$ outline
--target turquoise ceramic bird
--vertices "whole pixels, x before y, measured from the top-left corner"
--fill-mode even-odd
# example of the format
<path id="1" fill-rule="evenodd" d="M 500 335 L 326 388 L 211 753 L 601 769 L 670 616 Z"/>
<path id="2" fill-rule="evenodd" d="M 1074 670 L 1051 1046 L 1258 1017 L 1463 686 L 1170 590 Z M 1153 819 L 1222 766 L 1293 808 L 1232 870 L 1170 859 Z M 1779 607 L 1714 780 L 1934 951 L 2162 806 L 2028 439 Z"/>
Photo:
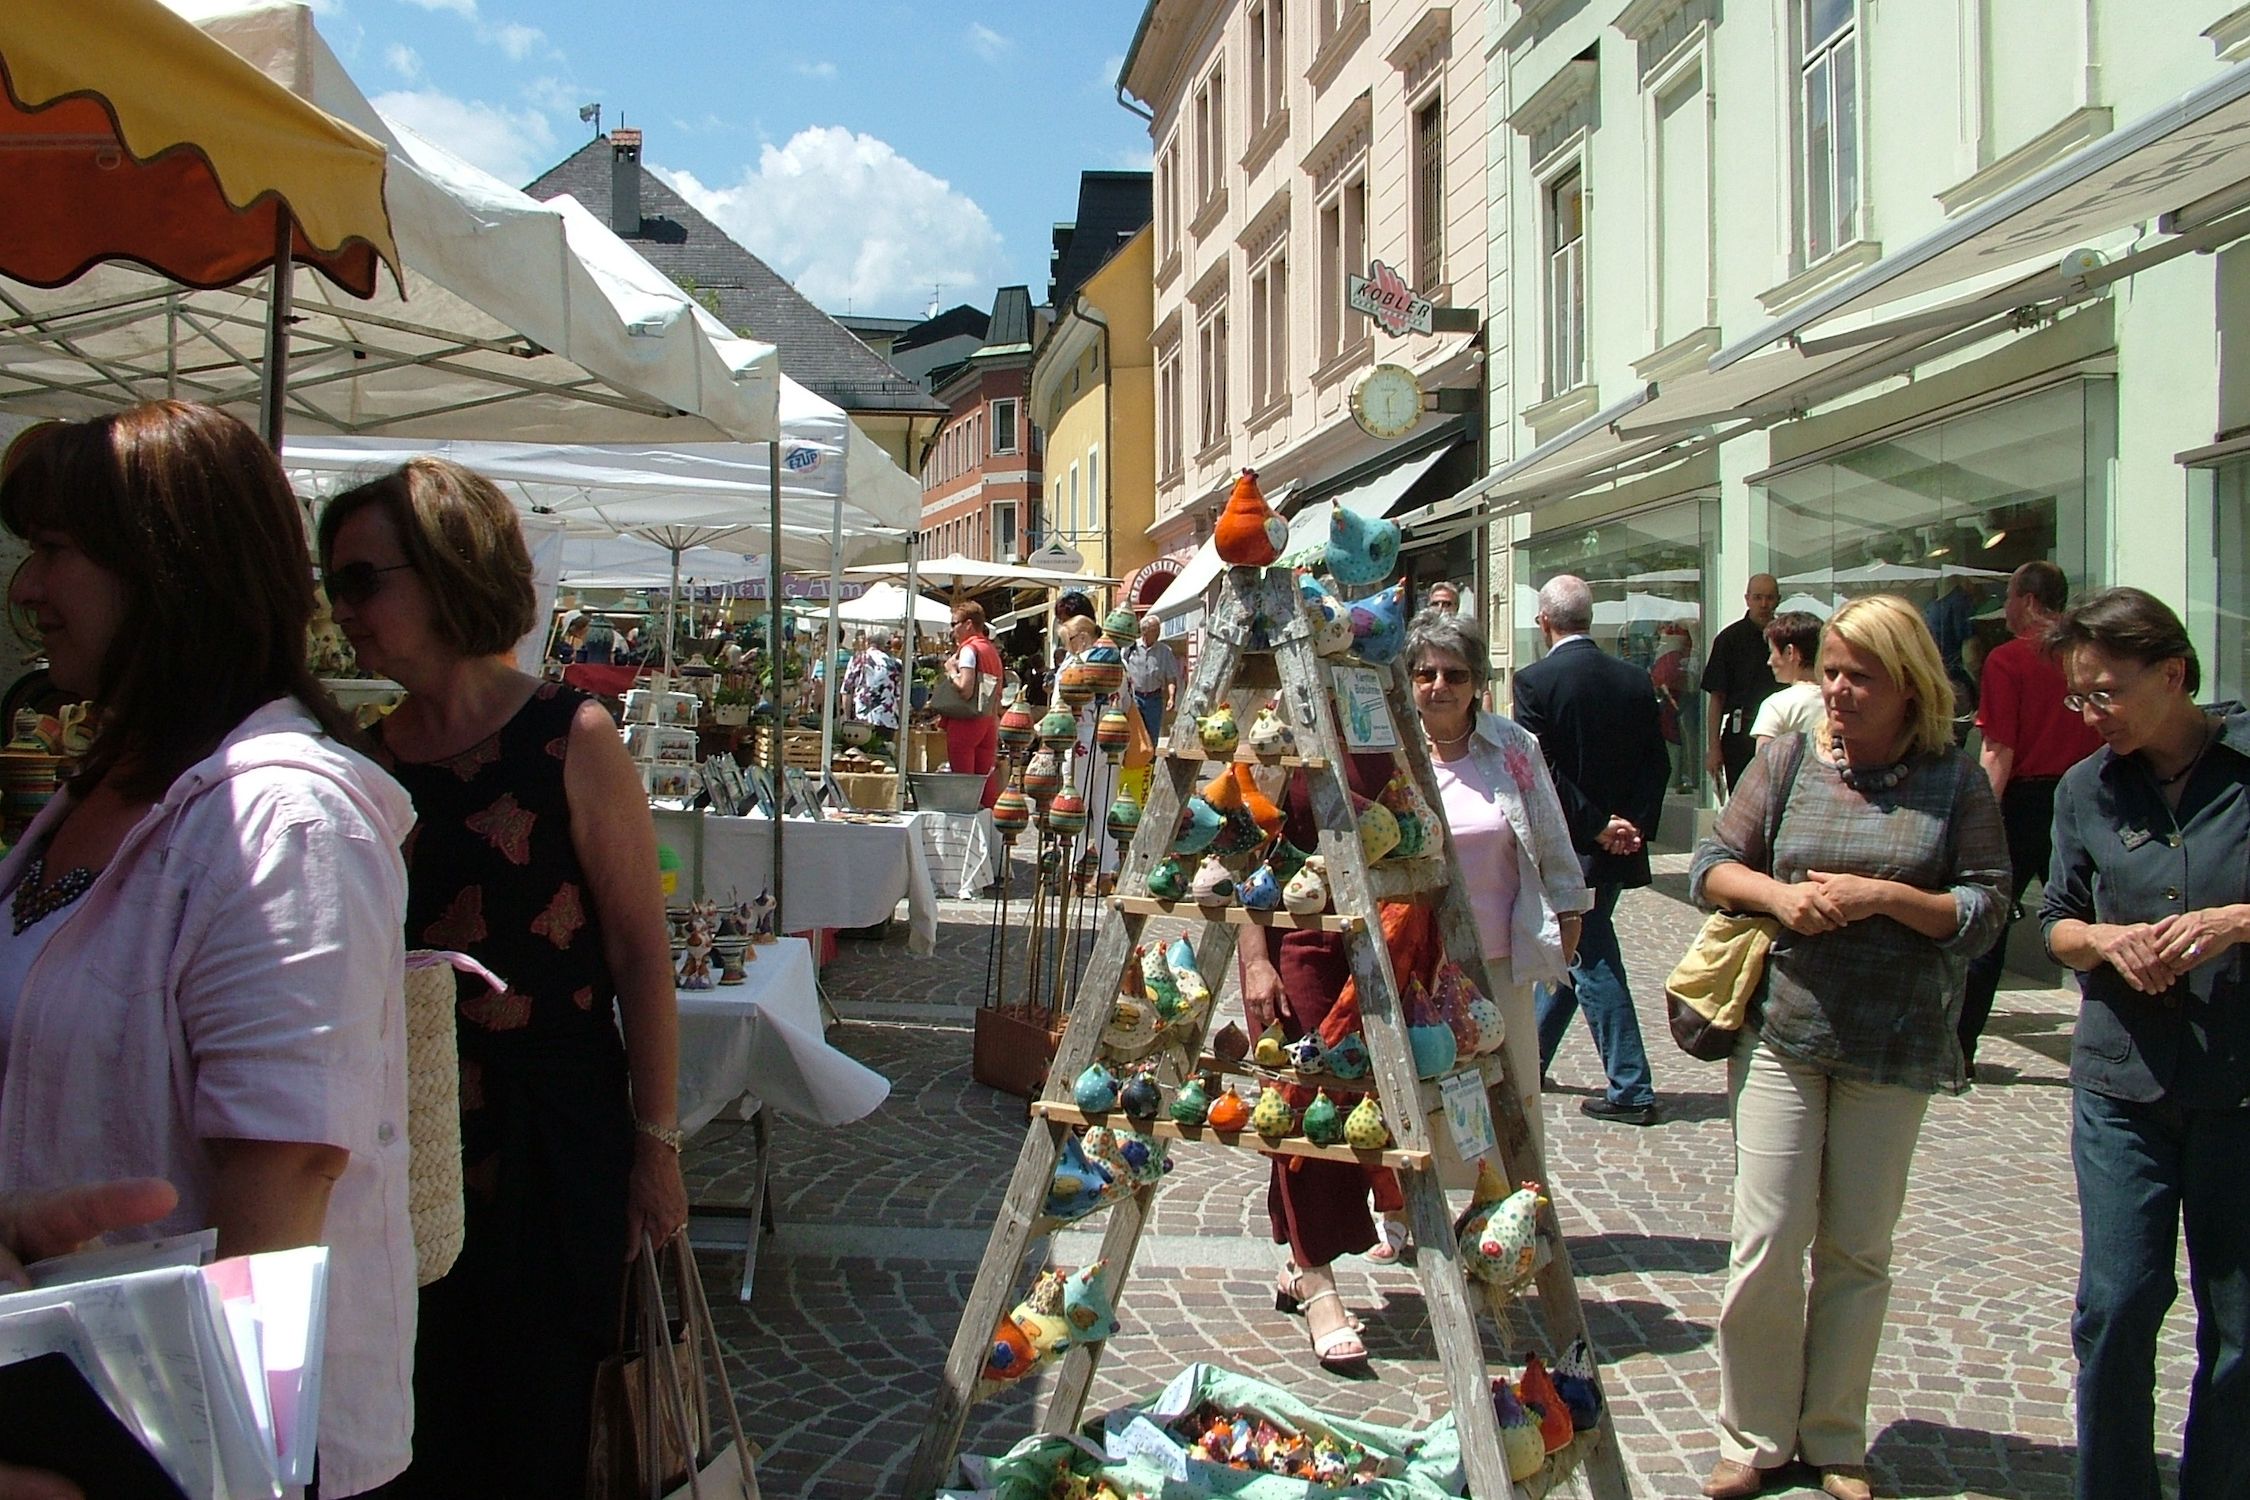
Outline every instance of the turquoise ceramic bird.
<path id="1" fill-rule="evenodd" d="M 1172 845 L 1172 853 L 1185 856 L 1201 854 L 1210 847 L 1227 825 L 1227 818 L 1199 794 L 1189 796 L 1183 809 L 1180 826 Z"/>
<path id="2" fill-rule="evenodd" d="M 1166 964 L 1178 989 L 1183 1008 L 1191 1009 L 1210 1000 L 1210 990 L 1200 973 L 1193 947 L 1184 935 L 1175 938 L 1165 950 Z"/>
<path id="3" fill-rule="evenodd" d="M 1371 1057 L 1361 1034 L 1355 1031 L 1347 1034 L 1325 1051 L 1324 1060 L 1327 1071 L 1340 1078 L 1353 1079 L 1367 1076 L 1371 1069 Z"/>
<path id="4" fill-rule="evenodd" d="M 1387 577 L 1397 564 L 1400 545 L 1400 529 L 1396 522 L 1378 518 L 1368 518 L 1343 506 L 1332 504 L 1325 556 L 1326 570 L 1339 583 L 1353 587 L 1374 584 Z"/>
<path id="5" fill-rule="evenodd" d="M 1070 1222 L 1092 1213 L 1107 1201 L 1111 1184 L 1111 1174 L 1088 1157 L 1080 1139 L 1074 1135 L 1065 1139 L 1044 1206 L 1046 1215 L 1059 1221 Z"/>
<path id="6" fill-rule="evenodd" d="M 1300 594 L 1316 625 L 1315 641 L 1316 653 L 1324 658 L 1337 658 L 1350 654 L 1354 640 L 1349 613 L 1344 604 L 1311 573 L 1300 573 L 1299 578 Z"/>
<path id="7" fill-rule="evenodd" d="M 1073 1086 L 1073 1099 L 1079 1109 L 1089 1114 L 1101 1113 L 1110 1109 L 1118 1102 L 1119 1080 L 1107 1066 L 1098 1061 L 1090 1064 L 1076 1079 Z"/>
<path id="8" fill-rule="evenodd" d="M 1404 647 L 1406 634 L 1405 590 L 1403 580 L 1366 598 L 1355 601 L 1348 606 L 1354 640 L 1354 654 L 1371 665 L 1385 665 L 1392 661 Z"/>
<path id="9" fill-rule="evenodd" d="M 1065 1317 L 1070 1324 L 1070 1342 L 1087 1344 L 1104 1342 L 1116 1334 L 1118 1326 L 1105 1282 L 1106 1261 L 1097 1260 L 1079 1268 L 1065 1280 L 1063 1292 Z"/>

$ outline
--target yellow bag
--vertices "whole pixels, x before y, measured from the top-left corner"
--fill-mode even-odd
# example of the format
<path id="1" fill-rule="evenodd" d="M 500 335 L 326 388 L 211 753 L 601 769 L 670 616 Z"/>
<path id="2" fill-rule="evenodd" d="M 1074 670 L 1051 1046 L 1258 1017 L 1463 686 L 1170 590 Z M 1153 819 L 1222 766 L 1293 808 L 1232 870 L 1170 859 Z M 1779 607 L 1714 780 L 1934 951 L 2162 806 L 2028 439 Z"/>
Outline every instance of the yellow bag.
<path id="1" fill-rule="evenodd" d="M 1689 1056 L 1708 1061 L 1725 1059 L 1733 1051 L 1763 978 L 1765 962 L 1782 925 L 1772 917 L 1723 911 L 1710 914 L 1696 939 L 1665 981 L 1668 1017 L 1674 1040 Z"/>

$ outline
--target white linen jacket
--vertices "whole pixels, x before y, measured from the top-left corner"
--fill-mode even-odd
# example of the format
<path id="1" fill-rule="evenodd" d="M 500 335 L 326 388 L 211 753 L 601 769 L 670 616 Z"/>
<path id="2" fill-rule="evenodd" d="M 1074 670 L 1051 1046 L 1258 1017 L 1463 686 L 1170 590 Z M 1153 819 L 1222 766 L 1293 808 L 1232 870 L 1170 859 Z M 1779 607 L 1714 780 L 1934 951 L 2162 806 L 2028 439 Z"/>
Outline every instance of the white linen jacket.
<path id="1" fill-rule="evenodd" d="M 1518 982 L 1567 983 L 1559 916 L 1591 909 L 1594 896 L 1585 882 L 1552 778 L 1535 736 L 1510 719 L 1479 710 L 1469 756 L 1487 785 L 1491 786 L 1516 838 L 1519 890 L 1513 913 L 1511 963 Z M 1476 871 L 1463 869 L 1464 879 L 1476 880 Z"/>

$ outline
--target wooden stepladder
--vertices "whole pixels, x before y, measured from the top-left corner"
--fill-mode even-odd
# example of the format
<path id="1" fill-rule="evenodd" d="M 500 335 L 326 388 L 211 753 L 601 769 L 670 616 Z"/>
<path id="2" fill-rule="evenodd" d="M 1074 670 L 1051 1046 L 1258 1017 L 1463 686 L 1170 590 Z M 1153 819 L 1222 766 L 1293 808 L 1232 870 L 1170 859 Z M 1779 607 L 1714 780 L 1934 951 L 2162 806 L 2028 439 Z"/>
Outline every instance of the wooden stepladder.
<path id="1" fill-rule="evenodd" d="M 1065 1140 L 1078 1125 L 1101 1123 L 1230 1148 L 1386 1164 L 1399 1171 L 1417 1251 L 1417 1266 L 1460 1440 L 1470 1495 L 1477 1500 L 1512 1498 L 1477 1320 L 1477 1298 L 1466 1277 L 1437 1165 L 1444 1114 L 1436 1085 L 1419 1081 L 1376 904 L 1421 893 L 1437 893 L 1445 951 L 1475 978 L 1486 973 L 1450 838 L 1439 856 L 1369 866 L 1356 839 L 1346 756 L 1328 665 L 1315 654 L 1313 622 L 1290 569 L 1234 567 L 1212 586 L 1202 649 L 1180 703 L 1172 746 L 1161 754 L 1142 818 L 1096 941 L 958 1328 L 905 1492 L 920 1500 L 947 1479 L 998 1321 L 1019 1295 L 1018 1275 L 1032 1241 L 1058 1227 L 1043 1210 Z M 1072 1081 L 1101 1055 L 1104 1027 L 1149 916 L 1176 914 L 1202 921 L 1196 965 L 1215 997 L 1221 990 L 1240 925 L 1307 926 L 1347 933 L 1375 1092 L 1393 1138 L 1382 1153 L 1260 1137 L 1110 1114 L 1089 1119 L 1073 1104 Z M 1229 701 L 1242 722 L 1275 693 L 1301 753 L 1279 761 L 1307 774 L 1332 896 L 1332 914 L 1314 917 L 1159 901 L 1147 895 L 1147 881 L 1205 767 L 1193 721 Z M 1510 1184 L 1547 1181 L 1502 1050 L 1462 1064 L 1482 1071 L 1496 1138 Z M 1583 1312 L 1555 1210 L 1539 1214 L 1543 1264 L 1536 1277 L 1543 1320 L 1557 1350 L 1586 1335 Z M 1110 1207 L 1101 1246 L 1111 1294 L 1121 1306 L 1157 1186 L 1145 1183 Z M 1039 1429 L 1059 1436 L 1077 1430 L 1103 1345 L 1073 1346 L 1060 1363 Z M 1402 669 L 1379 669 L 1402 764 L 1433 809 L 1440 799 Z M 1606 1399 L 1598 1428 L 1580 1438 L 1584 1470 L 1596 1500 L 1628 1500 L 1631 1491 Z M 1161 1066 L 1160 1080 L 1168 1088 L 1217 1065 L 1205 1052 L 1210 1012 L 1193 1044 Z"/>

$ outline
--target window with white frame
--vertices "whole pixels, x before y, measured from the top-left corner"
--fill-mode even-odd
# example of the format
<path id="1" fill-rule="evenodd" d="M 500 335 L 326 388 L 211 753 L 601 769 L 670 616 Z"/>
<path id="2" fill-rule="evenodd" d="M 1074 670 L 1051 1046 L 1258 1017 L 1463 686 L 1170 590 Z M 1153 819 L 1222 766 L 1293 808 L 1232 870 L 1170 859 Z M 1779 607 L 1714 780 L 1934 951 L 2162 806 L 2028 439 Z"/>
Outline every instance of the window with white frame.
<path id="1" fill-rule="evenodd" d="M 1799 43 L 1798 151 L 1801 251 L 1805 264 L 1816 262 L 1858 237 L 1860 184 L 1858 47 L 1855 0 L 1793 0 Z"/>
<path id="2" fill-rule="evenodd" d="M 1183 464 L 1183 407 L 1181 383 L 1181 346 L 1177 340 L 1159 352 L 1157 360 L 1157 439 L 1159 471 L 1167 475 L 1177 473 Z"/>
<path id="3" fill-rule="evenodd" d="M 1224 300 L 1205 312 L 1198 326 L 1196 381 L 1198 390 L 1198 451 L 1224 441 L 1228 431 L 1228 395 L 1229 373 L 1228 316 Z"/>
<path id="4" fill-rule="evenodd" d="M 1323 365 L 1356 341 L 1346 303 L 1348 275 L 1365 270 L 1367 186 L 1363 175 L 1346 182 L 1320 209 L 1318 351 Z"/>
<path id="5" fill-rule="evenodd" d="M 1054 525 L 1059 535 L 1064 529 L 1073 523 L 1066 505 L 1065 477 L 1059 473 L 1053 480 L 1053 495 L 1050 513 Z"/>
<path id="6" fill-rule="evenodd" d="M 1655 170 L 1653 197 L 1657 217 L 1656 298 L 1657 347 L 1668 345 L 1705 326 L 1709 318 L 1711 163 L 1707 101 L 1700 59 L 1659 84 L 1652 99 Z"/>
<path id="7" fill-rule="evenodd" d="M 1074 540 L 1083 533 L 1086 528 L 1080 486 L 1080 466 L 1074 462 L 1068 468 L 1069 537 Z"/>
<path id="8" fill-rule="evenodd" d="M 1157 249 L 1160 261 L 1172 258 L 1178 253 L 1180 228 L 1179 151 L 1177 138 L 1166 143 L 1157 158 L 1155 168 L 1154 214 L 1156 223 Z"/>
<path id="9" fill-rule="evenodd" d="M 1085 504 L 1086 529 L 1089 534 L 1098 532 L 1103 525 L 1100 509 L 1100 451 L 1098 446 L 1091 446 L 1086 457 L 1086 481 Z"/>
<path id="10" fill-rule="evenodd" d="M 1444 284 L 1445 150 L 1443 100 L 1434 96 L 1413 110 L 1413 146 L 1412 217 L 1414 285 L 1425 292 Z"/>
<path id="11" fill-rule="evenodd" d="M 1247 11 L 1248 55 L 1248 96 L 1251 131 L 1256 132 L 1273 121 L 1286 105 L 1287 66 L 1284 28 L 1285 0 L 1260 0 Z"/>
<path id="12" fill-rule="evenodd" d="M 1339 32 L 1350 15 L 1356 0 L 1312 0 L 1316 25 L 1315 46 L 1324 46 Z"/>
<path id="13" fill-rule="evenodd" d="M 1543 191 L 1543 246 L 1545 261 L 1543 321 L 1546 345 L 1546 395 L 1552 399 L 1586 382 L 1585 345 L 1586 316 L 1584 203 L 1582 170 L 1575 164 L 1548 180 Z"/>
<path id="14" fill-rule="evenodd" d="M 991 404 L 993 445 L 991 451 L 995 454 L 1018 452 L 1018 401 L 1013 398 L 994 400 Z"/>
<path id="15" fill-rule="evenodd" d="M 1199 209 L 1222 193 L 1225 181 L 1225 107 L 1223 66 L 1214 66 L 1196 92 L 1193 105 L 1196 155 L 1196 201 Z"/>
<path id="16" fill-rule="evenodd" d="M 1018 507 L 1015 501 L 994 502 L 991 508 L 991 520 L 993 535 L 993 560 L 1004 560 L 1019 554 Z"/>
<path id="17" fill-rule="evenodd" d="M 1288 383 L 1288 271 L 1286 251 L 1281 249 L 1267 258 L 1250 273 L 1250 405 L 1253 414 L 1267 410 L 1284 397 Z"/>

